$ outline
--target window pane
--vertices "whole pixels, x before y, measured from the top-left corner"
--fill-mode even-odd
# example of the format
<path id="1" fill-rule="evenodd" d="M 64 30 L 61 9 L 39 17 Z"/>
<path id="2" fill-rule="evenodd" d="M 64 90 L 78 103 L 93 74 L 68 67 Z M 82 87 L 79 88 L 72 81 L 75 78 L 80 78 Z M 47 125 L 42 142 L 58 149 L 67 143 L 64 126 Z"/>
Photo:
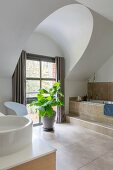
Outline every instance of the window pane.
<path id="1" fill-rule="evenodd" d="M 37 92 L 40 88 L 40 81 L 38 80 L 26 80 L 26 97 L 36 97 Z"/>
<path id="2" fill-rule="evenodd" d="M 26 77 L 32 77 L 39 78 L 40 76 L 40 62 L 38 61 L 31 60 L 27 60 L 26 63 Z"/>
<path id="3" fill-rule="evenodd" d="M 56 78 L 56 64 L 55 63 L 47 62 L 43 62 L 42 60 L 42 78 Z"/>
<path id="4" fill-rule="evenodd" d="M 48 81 L 42 80 L 42 88 L 48 89 L 52 87 L 52 85 L 56 82 L 54 81 Z"/>
<path id="5" fill-rule="evenodd" d="M 26 98 L 33 98 L 37 96 L 37 92 L 30 92 L 26 93 Z M 28 99 L 27 101 L 29 101 Z"/>
<path id="6" fill-rule="evenodd" d="M 39 123 L 39 118 L 38 111 L 37 111 L 35 106 L 33 106 L 31 107 L 28 103 L 27 106 L 28 114 L 33 121 L 34 125 L 35 123 Z"/>

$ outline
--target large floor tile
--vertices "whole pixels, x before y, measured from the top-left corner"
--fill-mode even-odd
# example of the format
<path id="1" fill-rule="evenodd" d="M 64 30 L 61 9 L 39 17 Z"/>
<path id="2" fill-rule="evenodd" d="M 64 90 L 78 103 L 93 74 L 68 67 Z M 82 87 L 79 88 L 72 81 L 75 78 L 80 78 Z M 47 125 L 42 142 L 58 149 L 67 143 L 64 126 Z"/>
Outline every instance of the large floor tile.
<path id="1" fill-rule="evenodd" d="M 55 131 L 53 132 L 44 132 L 41 126 L 39 127 L 34 127 L 34 138 L 37 136 L 43 141 L 56 148 L 57 150 L 56 165 L 57 163 L 57 170 L 77 170 L 81 168 L 81 170 L 113 170 L 113 156 L 112 152 L 113 148 L 113 138 L 108 136 L 103 135 L 83 127 L 77 125 L 77 126 L 69 124 L 56 124 L 55 127 Z"/>
<path id="2" fill-rule="evenodd" d="M 109 153 L 104 155 L 105 156 L 103 156 L 88 164 L 88 165 L 81 168 L 79 169 L 82 170 L 113 170 L 113 151 Z"/>

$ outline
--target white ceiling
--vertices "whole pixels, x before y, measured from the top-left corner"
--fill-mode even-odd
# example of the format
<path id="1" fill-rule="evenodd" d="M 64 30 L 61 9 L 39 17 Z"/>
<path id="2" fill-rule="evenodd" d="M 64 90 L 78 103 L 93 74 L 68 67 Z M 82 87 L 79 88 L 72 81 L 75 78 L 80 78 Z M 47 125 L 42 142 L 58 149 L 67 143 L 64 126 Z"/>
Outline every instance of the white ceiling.
<path id="1" fill-rule="evenodd" d="M 22 49 L 30 36 L 37 26 L 38 25 L 46 18 L 55 11 L 60 8 L 71 3 L 76 3 L 76 1 L 72 0 L 54 0 L 56 1 L 50 0 L 0 0 L 0 77 L 8 77 L 12 76 L 14 70 L 19 57 Z M 77 0 L 78 2 L 83 4 L 87 6 L 109 19 L 113 21 L 113 0 Z M 61 39 L 62 44 L 63 44 L 65 40 L 65 36 L 63 33 L 64 39 Z M 67 46 L 67 52 L 72 48 L 71 46 Z M 111 30 L 108 36 L 108 34 L 104 33 L 110 38 L 110 36 L 109 36 L 112 32 Z M 56 29 L 57 31 L 58 26 L 57 22 L 56 25 Z M 67 33 L 68 31 L 66 25 L 65 27 L 65 32 L 67 29 Z M 56 32 L 55 31 L 54 35 L 57 36 Z M 111 49 L 112 48 L 112 44 L 110 44 Z M 59 30 L 59 34 L 60 32 L 62 30 Z M 111 37 L 110 41 L 112 39 L 112 35 Z M 71 20 L 74 21 L 74 18 Z M 65 21 L 63 22 L 66 22 L 66 18 Z M 71 38 L 70 41 L 71 43 Z M 108 46 L 109 48 L 109 43 Z"/>
<path id="2" fill-rule="evenodd" d="M 89 77 L 96 72 L 97 72 L 98 69 L 102 67 L 102 66 L 113 54 L 113 22 L 110 21 L 98 14 L 94 12 L 92 12 L 94 22 L 94 26 L 92 35 L 88 46 L 83 55 L 78 62 L 73 68 L 71 71 L 69 77 L 68 75 L 68 79 L 77 80 L 88 80 Z"/>
<path id="3" fill-rule="evenodd" d="M 37 27 L 36 31 L 45 34 L 50 37 L 60 46 L 64 53 L 64 56 L 66 60 L 66 77 L 67 79 L 76 80 L 87 80 L 90 75 L 99 69 L 104 63 L 113 53 L 113 22 L 112 22 L 104 17 L 92 11 L 92 14 L 91 13 L 87 8 L 82 5 L 78 4 L 73 4 L 64 7 L 58 10 L 53 13 L 47 18 Z M 93 26 L 93 34 L 92 31 L 92 24 Z M 92 20 L 92 16 L 93 14 L 93 23 Z M 91 36 L 91 41 L 90 39 Z"/>
<path id="4" fill-rule="evenodd" d="M 52 39 L 59 45 L 63 52 L 65 58 L 66 66 L 66 77 L 75 64 L 80 58 L 84 52 L 88 44 L 92 33 L 93 27 L 93 18 L 91 13 L 88 8 L 84 7 L 83 5 L 77 4 L 70 4 L 59 9 L 53 13 L 40 24 L 35 31 L 41 33 L 42 33 L 48 36 Z"/>
<path id="5" fill-rule="evenodd" d="M 72 2 L 75 2 L 72 0 L 54 0 L 56 1 L 50 0 L 0 0 L 0 77 L 8 77 L 12 76 L 13 73 L 17 62 L 20 55 L 21 51 L 25 45 L 26 42 L 34 30 L 40 22 L 42 22 L 46 17 L 59 8 Z"/>
<path id="6" fill-rule="evenodd" d="M 79 2 L 79 3 L 83 3 L 81 4 L 85 5 L 98 13 L 110 20 L 113 21 L 113 0 L 75 0 Z"/>

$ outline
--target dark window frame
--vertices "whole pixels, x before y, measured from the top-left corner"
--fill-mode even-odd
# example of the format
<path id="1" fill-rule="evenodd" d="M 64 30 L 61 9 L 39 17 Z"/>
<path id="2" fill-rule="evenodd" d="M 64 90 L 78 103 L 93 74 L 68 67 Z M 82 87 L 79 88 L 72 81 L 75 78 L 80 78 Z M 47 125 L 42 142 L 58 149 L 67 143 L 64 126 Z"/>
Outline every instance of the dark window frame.
<path id="1" fill-rule="evenodd" d="M 43 80 L 52 81 L 56 81 L 56 78 L 42 78 L 41 75 L 42 68 L 41 70 L 42 66 L 41 68 L 42 64 L 41 63 L 43 61 L 48 62 L 55 63 L 55 59 L 56 58 L 47 56 L 39 55 L 35 54 L 27 53 L 27 59 L 25 60 L 32 60 L 39 61 L 40 62 L 40 78 L 32 77 L 26 77 L 26 80 L 40 80 L 40 89 L 42 85 L 41 82 Z M 36 100 L 36 97 L 32 97 L 28 98 L 26 96 L 27 102 L 28 105 L 30 103 L 34 100 Z M 38 122 L 34 124 L 33 125 L 33 126 L 42 125 L 41 118 L 40 116 L 39 118 L 39 122 Z"/>
<path id="2" fill-rule="evenodd" d="M 40 63 L 40 77 L 39 78 L 33 77 L 26 77 L 26 80 L 39 80 L 40 82 L 40 89 L 42 86 L 42 80 L 49 81 L 56 81 L 56 78 L 42 78 L 42 61 L 46 62 L 55 63 L 55 59 L 56 58 L 47 56 L 39 55 L 35 54 L 27 53 L 27 60 L 32 60 L 41 62 Z M 31 103 L 32 101 L 36 100 L 36 97 L 31 97 L 27 98 L 26 96 L 27 102 L 27 104 Z"/>

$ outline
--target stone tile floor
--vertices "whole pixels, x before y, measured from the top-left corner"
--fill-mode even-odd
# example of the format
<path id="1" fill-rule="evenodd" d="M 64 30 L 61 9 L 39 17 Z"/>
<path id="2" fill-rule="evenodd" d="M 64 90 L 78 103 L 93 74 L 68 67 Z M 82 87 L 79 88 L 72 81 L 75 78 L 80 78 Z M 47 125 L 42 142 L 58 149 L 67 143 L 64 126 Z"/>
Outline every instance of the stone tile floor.
<path id="1" fill-rule="evenodd" d="M 47 142 L 48 144 L 57 149 L 57 154 L 56 158 L 57 170 L 113 170 L 113 138 L 102 134 L 97 133 L 93 131 L 77 125 L 65 124 L 56 124 L 54 133 L 46 132 L 43 131 L 41 126 L 36 127 L 32 128 L 34 129 L 34 135 L 38 135 L 40 139 Z"/>

